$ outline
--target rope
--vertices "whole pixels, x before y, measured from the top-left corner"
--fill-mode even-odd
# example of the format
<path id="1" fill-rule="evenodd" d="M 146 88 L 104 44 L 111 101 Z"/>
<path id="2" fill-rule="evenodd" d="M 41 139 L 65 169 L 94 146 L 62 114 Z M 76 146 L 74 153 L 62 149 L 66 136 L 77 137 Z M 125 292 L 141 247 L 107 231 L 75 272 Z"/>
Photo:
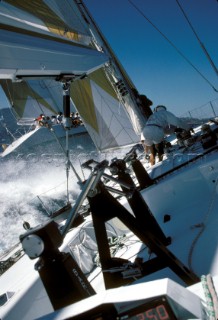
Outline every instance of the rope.
<path id="1" fill-rule="evenodd" d="M 204 219 L 203 218 L 203 222 L 195 225 L 191 227 L 192 229 L 195 228 L 201 228 L 201 229 L 193 241 L 191 246 L 190 249 L 188 257 L 188 265 L 191 271 L 193 271 L 192 266 L 192 257 L 195 246 L 200 237 L 204 231 L 206 227 L 207 219 L 208 221 L 209 216 L 211 213 L 214 203 L 216 199 L 216 188 L 218 183 L 218 179 L 217 177 L 216 181 L 209 206 Z"/>
<path id="2" fill-rule="evenodd" d="M 206 300 L 207 311 L 209 319 L 210 320 L 214 320 L 218 319 L 218 300 L 216 292 L 213 284 L 212 277 L 209 275 L 206 276 L 204 275 L 201 276 L 201 281 L 204 293 Z"/>

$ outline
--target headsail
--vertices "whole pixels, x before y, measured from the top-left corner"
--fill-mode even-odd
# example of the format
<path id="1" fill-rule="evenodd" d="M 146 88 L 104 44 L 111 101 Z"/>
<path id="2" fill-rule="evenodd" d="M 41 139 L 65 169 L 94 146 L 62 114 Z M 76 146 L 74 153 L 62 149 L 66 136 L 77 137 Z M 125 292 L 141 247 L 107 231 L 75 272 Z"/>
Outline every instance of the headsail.
<path id="1" fill-rule="evenodd" d="M 12 82 L 11 80 L 7 80 L 3 79 L 5 80 L 0 80 L 0 83 L 9 102 L 14 115 L 17 120 L 18 124 L 27 124 L 37 118 L 41 112 L 47 116 L 55 115 L 62 110 L 62 89 L 60 83 L 56 81 L 47 79 L 43 80 L 33 80 L 17 82 Z"/>
<path id="2" fill-rule="evenodd" d="M 79 10 L 76 4 L 65 1 L 41 1 L 35 0 L 30 2 L 26 1 L 7 0 L 0 3 L 0 24 L 1 28 L 0 35 L 0 72 L 1 76 L 0 83 L 11 106 L 18 123 L 28 123 L 42 113 L 49 116 L 62 110 L 62 89 L 60 84 L 53 79 L 63 74 L 72 74 L 76 77 L 96 69 L 109 59 L 107 56 L 95 48 L 92 44 L 92 39 L 86 25 L 80 17 Z"/>
<path id="3" fill-rule="evenodd" d="M 139 138 L 133 129 L 132 124 L 127 113 L 123 107 L 122 100 L 119 100 L 118 96 L 109 80 L 106 76 L 107 72 L 106 68 L 102 68 L 97 70 L 89 75 L 84 79 L 73 82 L 71 86 L 71 96 L 74 103 L 81 116 L 92 139 L 98 149 L 102 151 L 108 149 L 121 147 L 122 146 L 131 145 L 139 142 Z"/>
<path id="4" fill-rule="evenodd" d="M 58 82 L 66 75 L 71 77 L 71 96 L 73 104 L 80 114 L 89 133 L 98 149 L 103 150 L 139 143 L 143 122 L 143 117 L 132 93 L 133 84 L 116 57 L 82 1 L 74 0 L 70 1 L 62 0 L 38 1 L 40 0 L 26 1 L 6 0 L 0 3 L 1 32 L 0 37 L 0 61 L 1 85 L 6 95 L 19 119 L 31 117 L 33 120 L 40 112 L 49 115 L 62 111 L 62 89 Z M 33 111 L 37 109 L 37 114 Z"/>

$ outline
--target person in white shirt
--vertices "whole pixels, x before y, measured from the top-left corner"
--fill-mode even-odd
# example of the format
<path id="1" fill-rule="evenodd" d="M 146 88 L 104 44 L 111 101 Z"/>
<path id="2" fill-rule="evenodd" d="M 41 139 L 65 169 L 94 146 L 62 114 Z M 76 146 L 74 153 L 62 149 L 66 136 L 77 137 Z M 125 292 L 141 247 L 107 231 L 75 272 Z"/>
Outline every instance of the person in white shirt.
<path id="1" fill-rule="evenodd" d="M 172 113 L 168 111 L 165 106 L 159 105 L 154 109 L 154 113 L 149 117 L 143 130 L 141 134 L 141 141 L 144 147 L 146 152 L 150 152 L 150 164 L 153 165 L 155 164 L 155 157 L 157 153 L 159 161 L 162 161 L 163 155 L 163 144 L 164 136 L 169 133 L 170 129 L 181 128 L 186 130 L 190 129 L 188 125 L 179 118 Z"/>

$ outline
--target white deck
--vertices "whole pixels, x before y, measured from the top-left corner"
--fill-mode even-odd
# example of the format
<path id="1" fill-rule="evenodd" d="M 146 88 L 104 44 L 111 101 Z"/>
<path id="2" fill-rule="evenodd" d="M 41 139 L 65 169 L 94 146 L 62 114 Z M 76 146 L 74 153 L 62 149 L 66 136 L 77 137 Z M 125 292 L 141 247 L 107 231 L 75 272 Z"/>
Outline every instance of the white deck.
<path id="1" fill-rule="evenodd" d="M 155 164 L 150 173 L 151 177 L 159 177 L 155 184 L 143 190 L 142 194 L 150 209 L 166 236 L 172 238 L 172 243 L 167 247 L 179 260 L 199 277 L 210 274 L 214 277 L 218 274 L 218 235 L 217 231 L 218 225 L 218 218 L 217 214 L 218 206 L 217 188 L 218 178 L 218 151 L 215 147 L 212 151 L 201 149 L 199 145 L 195 145 L 195 153 L 189 148 L 175 153 L 169 156 L 160 164 Z M 18 319 L 17 314 L 24 320 L 40 317 L 51 312 L 52 308 L 46 293 L 36 272 L 32 269 L 35 262 L 25 256 L 0 277 L 0 294 L 11 291 L 16 293 L 4 306 L 0 307 L 0 314 L 3 319 Z M 136 236 L 131 234 L 120 224 L 115 221 L 116 232 L 127 235 L 123 241 L 124 247 L 117 252 L 116 256 L 131 260 L 133 262 L 138 252 L 142 250 L 139 254 L 146 261 L 154 256 L 142 243 Z M 169 267 L 142 278 L 135 282 L 146 282 L 166 278 L 170 278 L 186 288 L 186 285 Z M 101 292 L 105 290 L 101 270 L 98 266 L 88 278 L 96 292 Z M 79 228 L 66 236 L 66 243 L 76 235 L 80 228 Z M 196 155 L 201 155 L 197 160 L 184 164 L 188 160 Z M 204 300 L 202 296 L 201 283 L 196 289 L 200 297 Z M 87 231 L 92 240 L 94 239 L 92 228 L 88 228 Z M 164 223 L 164 217 L 167 213 L 170 217 L 170 221 Z M 168 174 L 162 175 L 171 169 L 175 169 Z"/>

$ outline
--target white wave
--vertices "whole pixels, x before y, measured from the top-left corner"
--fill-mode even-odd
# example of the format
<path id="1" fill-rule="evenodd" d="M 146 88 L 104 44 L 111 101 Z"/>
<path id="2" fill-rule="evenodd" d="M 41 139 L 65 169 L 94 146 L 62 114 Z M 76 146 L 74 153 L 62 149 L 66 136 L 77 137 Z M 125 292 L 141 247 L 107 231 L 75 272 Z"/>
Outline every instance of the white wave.
<path id="1" fill-rule="evenodd" d="M 43 152 L 39 152 L 39 149 L 28 153 L 16 155 L 13 157 L 1 161 L 0 182 L 0 203 L 1 207 L 0 218 L 1 237 L 0 242 L 0 253 L 11 247 L 19 241 L 19 235 L 24 232 L 23 226 L 23 222 L 26 221 L 30 223 L 31 227 L 34 227 L 48 219 L 48 214 L 53 212 L 59 209 L 67 203 L 67 187 L 66 164 L 66 158 L 63 152 L 55 152 L 46 146 L 40 147 Z M 70 147 L 70 160 L 76 171 L 82 180 L 87 179 L 91 171 L 81 169 L 81 164 L 90 159 L 93 159 L 97 161 L 110 160 L 117 156 L 122 158 L 123 152 L 115 151 L 103 154 L 99 154 L 89 139 L 84 140 L 82 138 L 79 144 Z M 73 204 L 80 192 L 80 188 L 76 176 L 70 168 L 68 181 L 69 199 Z"/>

